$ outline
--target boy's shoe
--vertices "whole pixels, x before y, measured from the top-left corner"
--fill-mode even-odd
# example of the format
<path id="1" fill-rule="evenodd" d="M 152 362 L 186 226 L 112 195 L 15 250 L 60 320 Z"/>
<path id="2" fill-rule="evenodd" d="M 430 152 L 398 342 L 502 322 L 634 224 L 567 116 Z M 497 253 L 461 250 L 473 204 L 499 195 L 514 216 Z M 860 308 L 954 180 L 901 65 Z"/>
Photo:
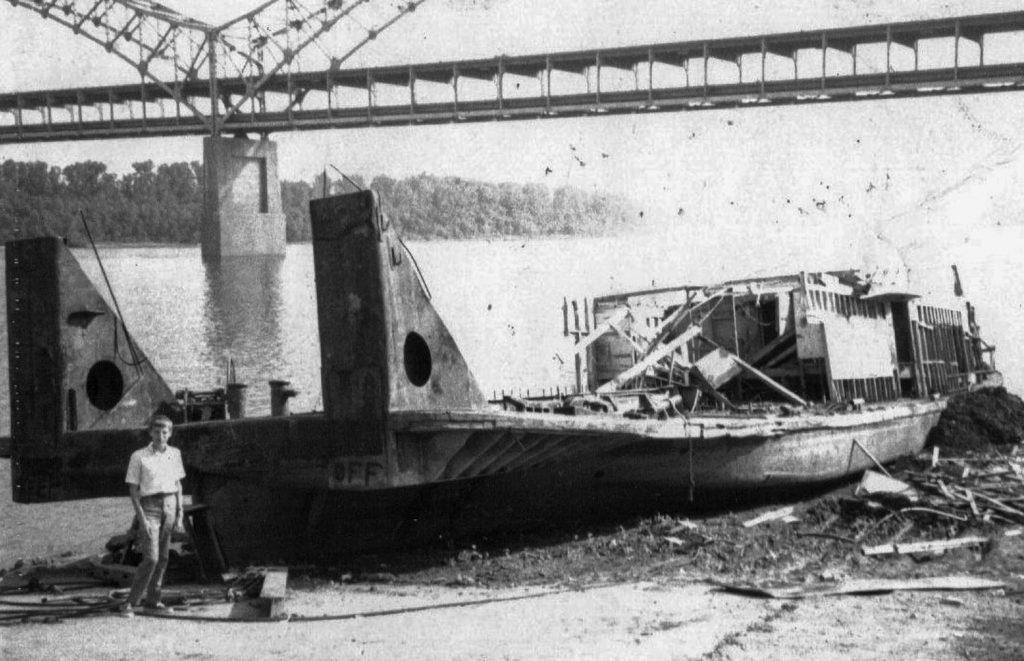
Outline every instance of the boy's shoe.
<path id="1" fill-rule="evenodd" d="M 128 618 L 134 618 L 135 614 L 134 610 L 131 604 L 126 604 L 122 605 L 119 609 L 119 613 L 121 617 Z"/>
<path id="2" fill-rule="evenodd" d="M 143 605 L 146 610 L 163 611 L 167 610 L 167 606 L 161 602 L 157 602 L 153 603 L 147 603 Z"/>

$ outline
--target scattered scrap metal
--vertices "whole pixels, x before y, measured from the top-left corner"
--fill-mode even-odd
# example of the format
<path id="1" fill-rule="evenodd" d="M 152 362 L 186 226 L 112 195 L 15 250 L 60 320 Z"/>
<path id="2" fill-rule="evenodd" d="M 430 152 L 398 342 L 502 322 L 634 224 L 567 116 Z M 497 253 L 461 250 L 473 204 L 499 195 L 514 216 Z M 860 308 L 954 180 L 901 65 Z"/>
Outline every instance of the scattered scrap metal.
<path id="1" fill-rule="evenodd" d="M 33 564 L 20 563 L 0 576 L 0 625 L 34 622 L 50 622 L 117 611 L 126 600 L 128 590 L 121 586 L 129 584 L 134 567 L 103 561 L 103 556 L 93 556 L 60 563 L 56 561 Z M 238 606 L 227 618 L 202 617 L 198 619 L 263 620 L 285 619 L 284 605 L 287 576 L 286 568 L 270 567 L 266 568 L 250 568 L 243 572 L 224 576 L 224 585 L 211 588 L 165 590 L 162 599 L 169 609 L 164 612 L 140 611 L 143 615 L 184 619 L 196 619 L 188 616 L 195 608 L 231 602 Z"/>

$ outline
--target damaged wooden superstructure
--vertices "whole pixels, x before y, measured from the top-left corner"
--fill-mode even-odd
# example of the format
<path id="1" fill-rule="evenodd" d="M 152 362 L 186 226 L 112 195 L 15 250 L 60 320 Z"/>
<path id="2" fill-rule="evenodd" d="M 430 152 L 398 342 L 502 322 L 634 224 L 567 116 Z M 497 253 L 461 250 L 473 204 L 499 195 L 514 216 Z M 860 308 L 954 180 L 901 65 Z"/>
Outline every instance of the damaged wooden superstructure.
<path id="1" fill-rule="evenodd" d="M 780 401 L 803 407 L 812 402 L 892 402 L 958 392 L 999 379 L 990 354 L 995 350 L 980 338 L 973 306 L 963 298 L 955 266 L 953 291 L 942 303 L 928 302 L 885 273 L 868 275 L 852 270 L 745 279 L 716 284 L 645 290 L 594 298 L 592 332 L 587 318 L 582 329 L 577 317 L 570 331 L 568 304 L 564 306 L 566 334 L 578 337 L 576 353 L 586 357 L 577 367 L 578 387 L 600 393 L 632 388 L 671 387 L 690 393 L 686 400 L 693 402 L 697 392 L 711 396 L 726 409 L 736 409 L 735 402 L 747 404 Z"/>
<path id="2" fill-rule="evenodd" d="M 733 490 L 823 483 L 918 449 L 943 408 L 942 398 L 880 400 L 849 413 L 801 405 L 821 393 L 808 386 L 820 373 L 805 365 L 802 390 L 792 391 L 792 377 L 741 350 L 732 354 L 719 344 L 714 311 L 693 323 L 712 304 L 667 310 L 640 347 L 637 334 L 619 327 L 621 320 L 641 318 L 636 304 L 597 320 L 609 330 L 586 339 L 596 353 L 613 333 L 635 344 L 632 362 L 587 393 L 543 400 L 486 402 L 455 342 L 434 307 L 414 259 L 388 221 L 374 192 L 361 192 L 311 202 L 324 410 L 320 412 L 227 420 L 196 420 L 187 414 L 59 239 L 36 239 L 7 243 L 8 316 L 11 360 L 13 498 L 22 503 L 124 495 L 123 470 L 132 451 L 145 443 L 144 422 L 159 408 L 177 418 L 173 443 L 181 449 L 194 502 L 203 504 L 225 555 L 232 563 L 303 559 L 326 560 L 351 550 L 428 541 L 444 534 L 468 534 L 535 523 L 571 508 L 601 510 L 609 494 L 645 499 L 663 493 L 676 505 L 695 490 Z M 789 406 L 734 412 L 726 373 L 745 363 L 789 393 Z M 681 349 L 704 334 L 719 349 L 695 357 L 685 379 L 676 378 Z M 789 356 L 785 330 L 756 350 L 768 357 Z M 706 357 L 723 355 L 732 368 L 713 368 Z M 840 398 L 834 363 L 829 397 Z M 668 371 L 668 380 L 654 387 L 645 380 Z M 706 393 L 710 408 L 700 408 L 697 393 Z"/>

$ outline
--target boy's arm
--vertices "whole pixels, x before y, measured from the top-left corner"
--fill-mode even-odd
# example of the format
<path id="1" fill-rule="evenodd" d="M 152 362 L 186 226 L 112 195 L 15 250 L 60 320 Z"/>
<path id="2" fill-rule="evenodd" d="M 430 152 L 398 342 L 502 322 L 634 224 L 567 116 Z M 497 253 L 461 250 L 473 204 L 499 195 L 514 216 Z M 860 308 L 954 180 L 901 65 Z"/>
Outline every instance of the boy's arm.
<path id="1" fill-rule="evenodd" d="M 176 497 L 176 506 L 175 527 L 179 527 L 183 522 L 183 488 L 180 479 L 176 483 L 177 488 Z"/>
<path id="2" fill-rule="evenodd" d="M 129 486 L 129 493 L 134 511 L 137 519 L 140 525 L 144 525 L 145 519 L 141 503 L 140 484 L 140 468 L 137 456 L 134 453 L 130 459 L 127 471 L 126 480 Z"/>
<path id="3" fill-rule="evenodd" d="M 176 482 L 177 491 L 176 492 L 176 508 L 175 527 L 181 526 L 183 522 L 183 488 L 181 480 L 185 477 L 185 472 L 179 452 L 178 457 L 178 470 L 179 478 Z"/>
<path id="4" fill-rule="evenodd" d="M 140 488 L 138 484 L 133 484 L 129 483 L 129 492 L 132 504 L 135 511 L 138 522 L 143 525 L 145 521 L 144 513 L 142 508 L 140 496 Z"/>

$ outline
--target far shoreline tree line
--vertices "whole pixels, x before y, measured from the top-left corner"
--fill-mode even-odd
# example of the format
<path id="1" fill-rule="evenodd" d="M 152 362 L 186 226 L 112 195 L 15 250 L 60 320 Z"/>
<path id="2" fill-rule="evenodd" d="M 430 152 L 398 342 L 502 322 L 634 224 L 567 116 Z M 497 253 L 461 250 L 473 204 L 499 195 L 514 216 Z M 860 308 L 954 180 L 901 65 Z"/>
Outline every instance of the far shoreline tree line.
<path id="1" fill-rule="evenodd" d="M 281 181 L 282 204 L 289 242 L 311 241 L 308 203 L 311 198 L 369 187 L 380 193 L 385 209 L 401 233 L 409 239 L 426 240 L 572 235 L 577 236 L 615 235 L 624 232 L 635 217 L 628 200 L 620 196 L 591 193 L 567 186 L 552 189 L 540 184 L 495 183 L 423 174 L 398 179 L 381 174 L 367 183 L 356 174 L 347 181 L 318 175 L 312 182 Z M 79 215 L 84 214 L 95 242 L 195 244 L 200 240 L 203 197 L 203 171 L 201 162 L 156 164 L 149 160 L 133 164 L 131 172 L 119 175 L 107 171 L 106 164 L 90 160 L 58 168 L 41 161 L 25 162 L 7 160 L 0 163 L 0 242 L 43 235 L 66 236 L 80 243 L 85 237 Z"/>

